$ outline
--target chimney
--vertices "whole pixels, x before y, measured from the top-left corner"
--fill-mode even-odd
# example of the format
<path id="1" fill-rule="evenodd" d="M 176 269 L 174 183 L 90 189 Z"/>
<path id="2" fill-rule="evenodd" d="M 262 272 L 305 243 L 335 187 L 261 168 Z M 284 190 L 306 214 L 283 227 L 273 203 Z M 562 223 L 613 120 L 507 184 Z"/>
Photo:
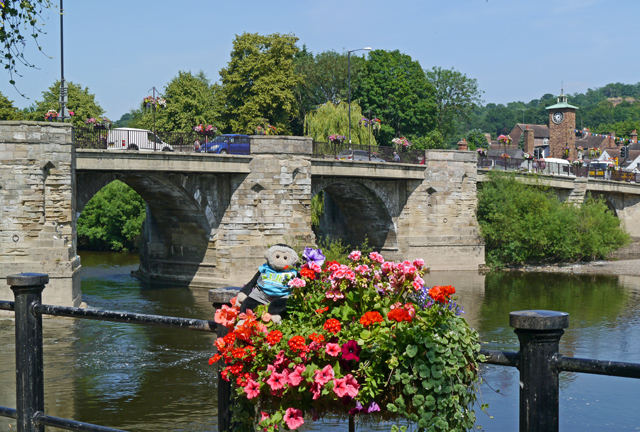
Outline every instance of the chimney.
<path id="1" fill-rule="evenodd" d="M 462 140 L 457 143 L 459 152 L 460 151 L 467 151 L 468 149 L 468 144 L 464 138 Z"/>
<path id="2" fill-rule="evenodd" d="M 609 144 L 611 144 L 607 147 L 617 147 L 616 141 L 615 138 L 615 132 L 610 132 L 609 135 Z"/>
<path id="3" fill-rule="evenodd" d="M 633 131 L 630 135 L 630 141 L 631 143 L 635 143 L 639 142 L 637 140 L 638 135 L 636 131 L 637 130 L 633 130 Z"/>
<path id="4" fill-rule="evenodd" d="M 529 126 L 528 125 L 524 131 L 524 151 L 528 153 L 533 154 L 533 153 L 535 146 L 534 130 L 529 128 Z"/>

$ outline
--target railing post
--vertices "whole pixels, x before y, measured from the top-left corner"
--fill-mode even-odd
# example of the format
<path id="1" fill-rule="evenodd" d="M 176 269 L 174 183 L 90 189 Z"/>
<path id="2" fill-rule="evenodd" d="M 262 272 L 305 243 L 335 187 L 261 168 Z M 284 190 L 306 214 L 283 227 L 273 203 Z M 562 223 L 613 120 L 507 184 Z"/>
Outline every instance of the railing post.
<path id="1" fill-rule="evenodd" d="M 41 315 L 31 312 L 31 305 L 35 303 L 41 303 L 41 294 L 49 280 L 48 275 L 36 273 L 24 273 L 7 276 L 7 281 L 15 295 L 15 335 L 16 369 L 17 432 L 44 432 L 44 425 L 37 426 L 34 420 L 34 415 L 38 412 L 44 412 L 43 352 L 42 319 Z"/>
<path id="2" fill-rule="evenodd" d="M 559 373 L 553 364 L 559 350 L 559 341 L 564 332 L 563 329 L 569 327 L 569 314 L 562 312 L 539 310 L 510 312 L 510 324 L 514 329 L 520 341 L 519 369 L 520 373 L 519 432 L 557 432 L 559 428 Z"/>

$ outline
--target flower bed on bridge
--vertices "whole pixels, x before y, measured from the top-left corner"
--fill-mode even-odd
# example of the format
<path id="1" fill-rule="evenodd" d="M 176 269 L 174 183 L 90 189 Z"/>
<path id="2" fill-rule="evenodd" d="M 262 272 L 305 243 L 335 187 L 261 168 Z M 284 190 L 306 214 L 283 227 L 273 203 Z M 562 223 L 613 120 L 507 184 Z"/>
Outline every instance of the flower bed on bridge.
<path id="1" fill-rule="evenodd" d="M 277 327 L 262 307 L 242 315 L 236 306 L 225 306 L 216 312 L 215 321 L 229 328 L 230 333 L 214 342 L 218 352 L 209 362 L 223 362 L 222 377 L 232 382 L 237 396 L 233 405 L 234 421 L 267 432 L 285 429 L 295 430 L 310 419 L 316 420 L 330 413 L 336 415 L 359 415 L 362 420 L 387 420 L 409 422 L 420 428 L 439 430 L 464 430 L 474 426 L 475 415 L 471 407 L 476 399 L 478 336 L 460 315 L 462 310 L 455 302 L 455 289 L 450 286 L 425 287 L 422 277 L 426 269 L 423 261 L 387 262 L 376 251 L 364 257 L 358 250 L 351 253 L 349 265 L 323 261 L 324 257 L 319 250 L 305 249 L 307 261 L 299 270 L 300 276 L 288 282 L 294 290 L 288 301 L 288 315 Z"/>

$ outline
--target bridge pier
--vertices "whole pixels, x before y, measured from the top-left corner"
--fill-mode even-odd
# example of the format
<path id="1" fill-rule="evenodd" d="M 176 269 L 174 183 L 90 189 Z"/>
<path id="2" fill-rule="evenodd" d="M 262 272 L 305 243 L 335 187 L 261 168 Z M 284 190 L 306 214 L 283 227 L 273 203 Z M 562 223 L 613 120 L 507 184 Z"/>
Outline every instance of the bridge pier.
<path id="1" fill-rule="evenodd" d="M 0 123 L 0 299 L 11 299 L 12 294 L 5 281 L 7 275 L 25 272 L 46 273 L 50 275 L 50 290 L 43 294 L 43 303 L 69 306 L 79 306 L 81 302 L 80 275 L 80 260 L 76 252 L 75 187 L 75 149 L 73 145 L 73 127 L 69 124 L 42 122 L 8 121 Z"/>

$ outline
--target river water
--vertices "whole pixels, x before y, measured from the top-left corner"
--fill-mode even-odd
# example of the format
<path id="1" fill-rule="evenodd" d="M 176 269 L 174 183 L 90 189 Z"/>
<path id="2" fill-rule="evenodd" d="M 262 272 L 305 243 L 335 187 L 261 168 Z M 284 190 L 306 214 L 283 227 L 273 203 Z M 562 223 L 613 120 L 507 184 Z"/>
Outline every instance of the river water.
<path id="1" fill-rule="evenodd" d="M 213 334 L 93 321 L 49 317 L 44 319 L 45 407 L 48 414 L 136 432 L 185 431 L 201 432 L 217 430 L 216 371 L 206 362 L 212 354 Z M 640 363 L 640 277 L 578 276 L 555 274 L 521 274 L 501 273 L 484 276 L 471 272 L 446 272 L 427 275 L 426 284 L 455 285 L 468 322 L 480 333 L 484 348 L 518 351 L 518 340 L 508 324 L 509 311 L 528 309 L 559 310 L 570 313 L 570 325 L 561 341 L 561 352 L 568 356 Z M 213 311 L 205 290 L 191 290 L 183 288 L 144 288 L 129 273 L 137 268 L 138 255 L 82 252 L 82 299 L 94 308 L 205 319 L 212 319 Z M 640 380 L 570 373 L 562 373 L 560 380 L 560 431 L 640 431 Z M 518 373 L 514 368 L 484 365 L 482 369 L 483 383 L 480 387 L 482 402 L 490 405 L 486 415 L 476 408 L 478 431 L 512 431 L 518 429 Z M 0 406 L 15 407 L 14 319 L 4 317 L 0 322 Z M 305 425 L 302 430 L 347 430 L 347 423 L 325 418 L 323 423 Z M 0 416 L 0 431 L 15 431 L 15 422 Z M 361 430 L 388 430 L 389 425 L 362 426 Z"/>

